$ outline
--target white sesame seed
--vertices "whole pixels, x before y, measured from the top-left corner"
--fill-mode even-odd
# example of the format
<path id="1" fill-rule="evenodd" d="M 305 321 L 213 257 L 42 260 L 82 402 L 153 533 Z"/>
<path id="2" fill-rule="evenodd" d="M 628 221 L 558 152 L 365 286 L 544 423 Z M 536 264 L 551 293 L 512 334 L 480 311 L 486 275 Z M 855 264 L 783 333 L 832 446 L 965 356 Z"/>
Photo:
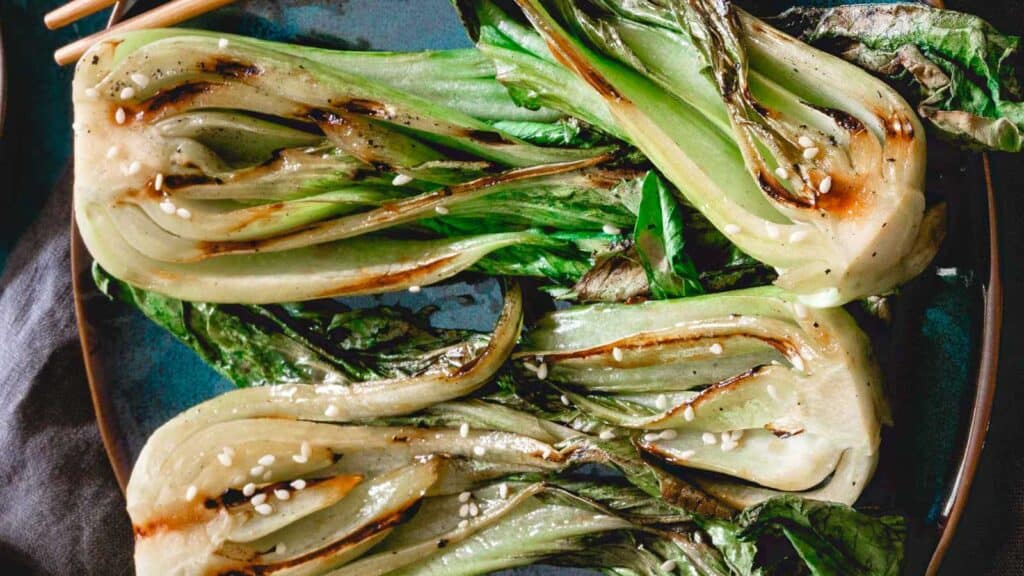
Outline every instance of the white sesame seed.
<path id="1" fill-rule="evenodd" d="M 809 147 L 804 150 L 802 154 L 804 159 L 810 160 L 815 158 L 819 153 L 819 149 L 816 147 Z"/>
<path id="2" fill-rule="evenodd" d="M 128 121 L 128 113 L 124 112 L 124 108 L 118 108 L 114 113 L 114 122 L 117 122 L 119 124 L 123 124 Z"/>
<path id="3" fill-rule="evenodd" d="M 621 234 L 621 229 L 613 224 L 606 223 L 602 227 L 602 231 L 606 234 L 613 235 L 617 235 Z"/>
<path id="4" fill-rule="evenodd" d="M 693 541 L 698 544 L 702 544 L 704 540 L 702 534 L 699 532 L 694 532 L 692 536 Z"/>
<path id="5" fill-rule="evenodd" d="M 178 208 L 175 208 L 174 203 L 169 200 L 165 200 L 160 203 L 160 209 L 166 214 L 174 214 L 174 211 Z"/>
<path id="6" fill-rule="evenodd" d="M 272 454 L 267 454 L 258 459 L 258 464 L 265 466 L 269 466 L 273 465 L 277 458 Z"/>
<path id="7" fill-rule="evenodd" d="M 460 517 L 464 518 L 468 516 L 469 514 L 469 505 L 468 503 L 466 504 L 462 504 L 459 509 L 458 513 Z"/>
<path id="8" fill-rule="evenodd" d="M 72 123 L 72 129 L 74 133 L 76 133 L 80 132 L 82 128 L 82 124 L 80 122 L 76 121 Z"/>
<path id="9" fill-rule="evenodd" d="M 112 159 L 119 155 L 120 149 L 118 145 L 113 145 L 107 150 L 106 156 L 108 159 Z"/>
<path id="10" fill-rule="evenodd" d="M 507 498 L 509 494 L 509 488 L 507 483 L 503 483 L 498 486 L 499 492 L 499 497 L 503 499 Z"/>
<path id="11" fill-rule="evenodd" d="M 265 516 L 269 515 L 273 513 L 273 507 L 269 504 L 264 503 L 259 505 L 255 506 L 255 511 L 261 515 Z"/>
<path id="12" fill-rule="evenodd" d="M 541 380 L 545 380 L 548 375 L 548 366 L 546 363 L 542 363 L 538 366 L 537 373 L 537 378 Z"/>
<path id="13" fill-rule="evenodd" d="M 149 81 L 148 77 L 140 73 L 135 73 L 131 74 L 130 79 L 140 88 L 144 88 L 148 85 Z"/>
<path id="14" fill-rule="evenodd" d="M 668 400 L 665 394 L 659 394 L 656 398 L 655 405 L 658 410 L 665 410 L 668 404 Z"/>
<path id="15" fill-rule="evenodd" d="M 486 452 L 486 448 L 483 446 L 479 446 L 479 445 L 473 447 L 473 454 L 479 457 L 485 456 Z"/>
<path id="16" fill-rule="evenodd" d="M 228 467 L 232 466 L 233 462 L 232 457 L 228 454 L 222 452 L 217 455 L 218 460 L 223 466 Z"/>
<path id="17" fill-rule="evenodd" d="M 325 416 L 331 418 L 337 416 L 339 412 L 339 410 L 336 405 L 331 404 L 325 409 L 324 414 Z"/>
<path id="18" fill-rule="evenodd" d="M 403 174 L 398 174 L 393 178 L 392 183 L 393 186 L 403 186 L 413 181 L 413 178 L 407 175 Z"/>
<path id="19" fill-rule="evenodd" d="M 720 343 L 716 342 L 709 347 L 710 352 L 715 355 L 721 355 L 724 351 L 723 347 Z"/>
<path id="20" fill-rule="evenodd" d="M 449 209 L 443 205 L 439 205 L 435 207 L 435 212 L 441 215 L 446 215 L 450 213 Z"/>
<path id="21" fill-rule="evenodd" d="M 801 135 L 798 139 L 799 145 L 804 148 L 809 148 L 814 146 L 814 141 L 806 135 Z"/>
<path id="22" fill-rule="evenodd" d="M 459 501 L 464 503 L 469 501 L 472 496 L 472 493 L 468 491 L 461 492 L 458 498 Z"/>
<path id="23" fill-rule="evenodd" d="M 695 416 L 695 411 L 692 405 L 688 404 L 683 411 L 682 415 L 685 421 L 689 422 L 694 420 Z"/>
<path id="24" fill-rule="evenodd" d="M 665 561 L 660 565 L 660 569 L 666 572 L 671 572 L 675 570 L 677 566 L 676 561 L 670 559 Z"/>
<path id="25" fill-rule="evenodd" d="M 129 100 L 135 96 L 135 89 L 129 86 L 127 86 L 121 90 L 120 95 L 120 100 Z"/>
<path id="26" fill-rule="evenodd" d="M 644 434 L 643 439 L 644 442 L 654 442 L 660 440 L 660 433 L 651 432 Z"/>
<path id="27" fill-rule="evenodd" d="M 774 224 L 766 221 L 765 228 L 766 234 L 769 238 L 774 239 L 778 239 L 780 236 L 780 232 L 779 228 Z"/>
<path id="28" fill-rule="evenodd" d="M 827 194 L 831 191 L 833 180 L 831 176 L 827 176 L 823 178 L 819 184 L 819 190 L 821 194 Z"/>
<path id="29" fill-rule="evenodd" d="M 546 459 L 550 456 L 552 452 L 548 447 L 544 447 L 542 450 L 542 459 Z"/>
<path id="30" fill-rule="evenodd" d="M 798 355 L 794 355 L 790 360 L 794 368 L 801 372 L 805 371 L 805 366 L 802 357 Z"/>
<path id="31" fill-rule="evenodd" d="M 185 495 L 185 500 L 190 502 L 194 500 L 198 494 L 198 490 L 196 486 L 190 485 L 187 489 Z"/>
<path id="32" fill-rule="evenodd" d="M 773 400 L 778 401 L 777 391 L 774 385 L 770 384 L 766 384 L 766 391 L 769 396 Z"/>
<path id="33" fill-rule="evenodd" d="M 676 430 L 670 429 L 666 429 L 668 430 L 663 430 L 660 434 L 660 439 L 665 440 L 672 440 L 677 438 L 678 434 Z"/>
<path id="34" fill-rule="evenodd" d="M 279 500 L 285 501 L 290 499 L 291 494 L 288 490 L 284 489 L 275 489 L 274 492 L 275 497 Z"/>
<path id="35" fill-rule="evenodd" d="M 254 506 L 257 506 L 266 502 L 268 497 L 266 493 L 257 494 L 250 499 L 250 503 Z"/>
<path id="36" fill-rule="evenodd" d="M 940 277 L 952 277 L 958 275 L 958 269 L 955 267 L 938 267 L 936 270 L 936 275 Z"/>
<path id="37" fill-rule="evenodd" d="M 721 445 L 721 450 L 725 452 L 729 452 L 733 450 L 737 447 L 737 443 L 730 440 L 727 441 L 723 441 Z"/>
<path id="38" fill-rule="evenodd" d="M 705 445 L 713 445 L 717 443 L 717 437 L 715 434 L 708 432 L 704 432 L 702 435 L 702 440 Z"/>
<path id="39" fill-rule="evenodd" d="M 408 291 L 411 293 L 418 293 L 422 290 L 421 286 L 417 285 L 411 285 L 413 286 L 409 286 Z"/>
<path id="40" fill-rule="evenodd" d="M 294 489 L 298 491 L 304 490 L 307 486 L 307 482 L 303 479 L 296 479 L 289 484 Z"/>
<path id="41" fill-rule="evenodd" d="M 217 41 L 217 47 L 221 49 L 222 50 L 226 48 L 227 48 L 230 43 L 227 38 L 221 38 L 221 39 Z"/>
<path id="42" fill-rule="evenodd" d="M 132 161 L 128 166 L 126 172 L 127 175 L 133 175 L 138 174 L 141 170 L 141 163 L 137 161 Z"/>
<path id="43" fill-rule="evenodd" d="M 469 524 L 469 520 L 461 520 L 458 524 L 458 529 L 462 529 L 466 528 Z"/>
<path id="44" fill-rule="evenodd" d="M 475 503 L 471 503 L 468 505 L 469 509 L 469 515 L 473 517 L 477 517 L 479 515 L 480 511 L 479 506 Z"/>
<path id="45" fill-rule="evenodd" d="M 250 475 L 256 477 L 261 476 L 265 471 L 265 467 L 258 465 L 250 468 Z"/>
<path id="46" fill-rule="evenodd" d="M 293 454 L 291 457 L 294 462 L 300 464 L 304 464 L 308 462 L 308 457 L 302 454 Z"/>
<path id="47" fill-rule="evenodd" d="M 741 232 L 741 228 L 738 225 L 731 223 L 724 225 L 723 229 L 726 234 L 733 235 L 737 234 Z"/>
<path id="48" fill-rule="evenodd" d="M 789 239 L 789 243 L 798 243 L 804 240 L 808 237 L 809 233 L 807 230 L 796 230 L 790 234 Z"/>
<path id="49" fill-rule="evenodd" d="M 732 441 L 730 432 L 729 431 L 725 431 L 720 433 L 721 442 L 724 444 Z"/>
<path id="50" fill-rule="evenodd" d="M 468 423 L 461 423 L 459 430 L 459 435 L 463 438 L 467 438 L 469 434 L 470 427 Z"/>
<path id="51" fill-rule="evenodd" d="M 567 407 L 572 405 L 568 397 L 564 394 L 563 393 L 560 397 L 560 401 L 561 401 L 563 405 L 567 406 Z"/>
<path id="52" fill-rule="evenodd" d="M 622 362 L 624 355 L 622 350 L 618 347 L 613 347 L 612 352 L 613 359 L 617 362 Z"/>
<path id="53" fill-rule="evenodd" d="M 86 97 L 91 98 L 89 99 L 94 99 L 98 97 L 98 91 L 94 88 L 86 88 L 85 93 Z"/>
<path id="54" fill-rule="evenodd" d="M 615 433 L 611 430 L 603 430 L 599 435 L 600 439 L 605 441 L 610 440 L 615 438 Z"/>
<path id="55" fill-rule="evenodd" d="M 188 209 L 181 207 L 176 209 L 176 214 L 178 217 L 186 220 L 191 219 L 192 213 Z"/>
<path id="56" fill-rule="evenodd" d="M 157 173 L 154 180 L 154 189 L 157 191 L 161 191 L 163 187 L 164 179 L 164 175 L 161 173 Z"/>
<path id="57" fill-rule="evenodd" d="M 787 170 L 779 165 L 774 171 L 774 173 L 778 179 L 783 180 L 788 180 L 789 174 Z"/>
<path id="58" fill-rule="evenodd" d="M 243 487 L 242 491 L 243 495 L 247 497 L 251 497 L 255 492 L 257 486 L 253 483 L 248 483 Z"/>
<path id="59" fill-rule="evenodd" d="M 276 545 L 274 550 L 275 554 L 276 554 L 280 555 L 285 553 L 287 549 L 287 545 L 283 542 L 281 542 Z"/>
<path id="60" fill-rule="evenodd" d="M 899 119 L 897 118 L 893 120 L 892 125 L 894 132 L 898 133 L 902 132 L 902 125 Z"/>

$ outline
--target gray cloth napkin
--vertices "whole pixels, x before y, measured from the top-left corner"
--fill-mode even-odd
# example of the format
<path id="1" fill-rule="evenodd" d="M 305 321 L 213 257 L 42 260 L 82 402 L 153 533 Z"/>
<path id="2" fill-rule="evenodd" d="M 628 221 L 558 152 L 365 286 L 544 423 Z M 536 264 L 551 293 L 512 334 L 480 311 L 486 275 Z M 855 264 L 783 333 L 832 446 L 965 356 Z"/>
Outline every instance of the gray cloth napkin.
<path id="1" fill-rule="evenodd" d="M 132 533 L 123 502 L 100 439 L 86 380 L 74 314 L 69 266 L 70 178 L 66 178 L 50 198 L 42 214 L 21 239 L 0 279 L 0 574 L 91 575 L 110 576 L 131 573 Z"/>

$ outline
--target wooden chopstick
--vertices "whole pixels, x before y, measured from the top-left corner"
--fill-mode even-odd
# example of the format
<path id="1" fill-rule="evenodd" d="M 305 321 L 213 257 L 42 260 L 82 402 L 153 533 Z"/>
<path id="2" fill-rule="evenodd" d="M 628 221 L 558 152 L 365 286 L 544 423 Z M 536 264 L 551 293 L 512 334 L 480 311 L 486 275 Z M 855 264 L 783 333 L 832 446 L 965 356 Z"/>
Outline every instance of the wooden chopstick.
<path id="1" fill-rule="evenodd" d="M 117 33 L 133 30 L 171 26 L 234 2 L 236 0 L 175 0 L 113 26 L 105 30 L 76 41 L 57 50 L 53 56 L 59 65 L 65 65 L 76 61 L 93 45 Z"/>
<path id="2" fill-rule="evenodd" d="M 44 22 L 48 29 L 55 30 L 101 10 L 115 4 L 118 0 L 73 0 L 66 4 L 53 10 L 45 15 Z"/>

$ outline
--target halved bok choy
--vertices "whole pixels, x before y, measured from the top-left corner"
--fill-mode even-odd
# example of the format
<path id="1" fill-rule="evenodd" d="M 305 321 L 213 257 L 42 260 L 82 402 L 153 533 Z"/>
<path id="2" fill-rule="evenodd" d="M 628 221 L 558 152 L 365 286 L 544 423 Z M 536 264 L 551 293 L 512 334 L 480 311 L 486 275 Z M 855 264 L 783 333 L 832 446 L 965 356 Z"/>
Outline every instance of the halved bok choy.
<path id="1" fill-rule="evenodd" d="M 779 270 L 778 285 L 796 294 L 805 304 L 825 308 L 886 291 L 918 274 L 933 258 L 944 231 L 944 208 L 927 209 L 923 192 L 926 155 L 924 132 L 912 108 L 889 86 L 859 68 L 791 38 L 723 0 L 582 0 L 518 0 L 500 5 L 489 0 L 455 0 L 476 46 L 495 61 L 499 78 L 523 104 L 563 110 L 629 142 L 643 152 L 687 200 L 744 252 Z"/>
<path id="2" fill-rule="evenodd" d="M 850 316 L 841 309 L 813 309 L 774 286 L 632 305 L 598 304 L 553 312 L 528 331 L 514 356 L 519 366 L 518 377 L 540 390 L 553 419 L 588 430 L 597 423 L 624 429 L 617 433 L 630 435 L 640 451 L 683 472 L 684 477 L 725 503 L 740 509 L 783 493 L 853 505 L 871 477 L 877 462 L 881 427 L 889 417 L 870 343 Z"/>

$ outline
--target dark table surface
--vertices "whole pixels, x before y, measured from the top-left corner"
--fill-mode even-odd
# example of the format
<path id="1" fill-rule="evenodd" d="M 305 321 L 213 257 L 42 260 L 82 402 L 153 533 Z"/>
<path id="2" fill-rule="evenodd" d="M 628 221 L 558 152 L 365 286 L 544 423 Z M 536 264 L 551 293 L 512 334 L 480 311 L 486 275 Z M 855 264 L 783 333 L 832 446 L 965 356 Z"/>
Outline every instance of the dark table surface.
<path id="1" fill-rule="evenodd" d="M 0 147 L 0 341 L 0 424 L 15 419 L 58 423 L 58 435 L 0 429 L 0 574 L 129 574 L 130 570 L 130 529 L 95 426 L 75 333 L 67 265 L 69 191 L 57 186 L 70 155 L 70 68 L 61 69 L 50 63 L 53 47 L 94 30 L 104 22 L 98 15 L 55 35 L 42 28 L 42 14 L 60 2 L 53 0 L 0 0 L 0 25 L 3 31 L 9 95 L 7 118 Z M 1020 323 L 1024 285 L 1024 156 L 997 154 L 991 157 L 997 196 L 1005 294 L 1005 319 L 998 392 L 987 444 L 958 535 L 943 567 L 942 575 L 1024 575 L 1024 391 L 1024 324 Z M 983 16 L 1003 30 L 1024 33 L 1024 1 L 1002 0 L 967 3 L 948 2 Z M 46 383 L 44 391 L 26 392 L 26 379 Z M 24 362 L 15 350 L 35 350 L 37 358 Z M 50 484 L 67 477 L 77 478 L 74 486 L 56 487 Z"/>

